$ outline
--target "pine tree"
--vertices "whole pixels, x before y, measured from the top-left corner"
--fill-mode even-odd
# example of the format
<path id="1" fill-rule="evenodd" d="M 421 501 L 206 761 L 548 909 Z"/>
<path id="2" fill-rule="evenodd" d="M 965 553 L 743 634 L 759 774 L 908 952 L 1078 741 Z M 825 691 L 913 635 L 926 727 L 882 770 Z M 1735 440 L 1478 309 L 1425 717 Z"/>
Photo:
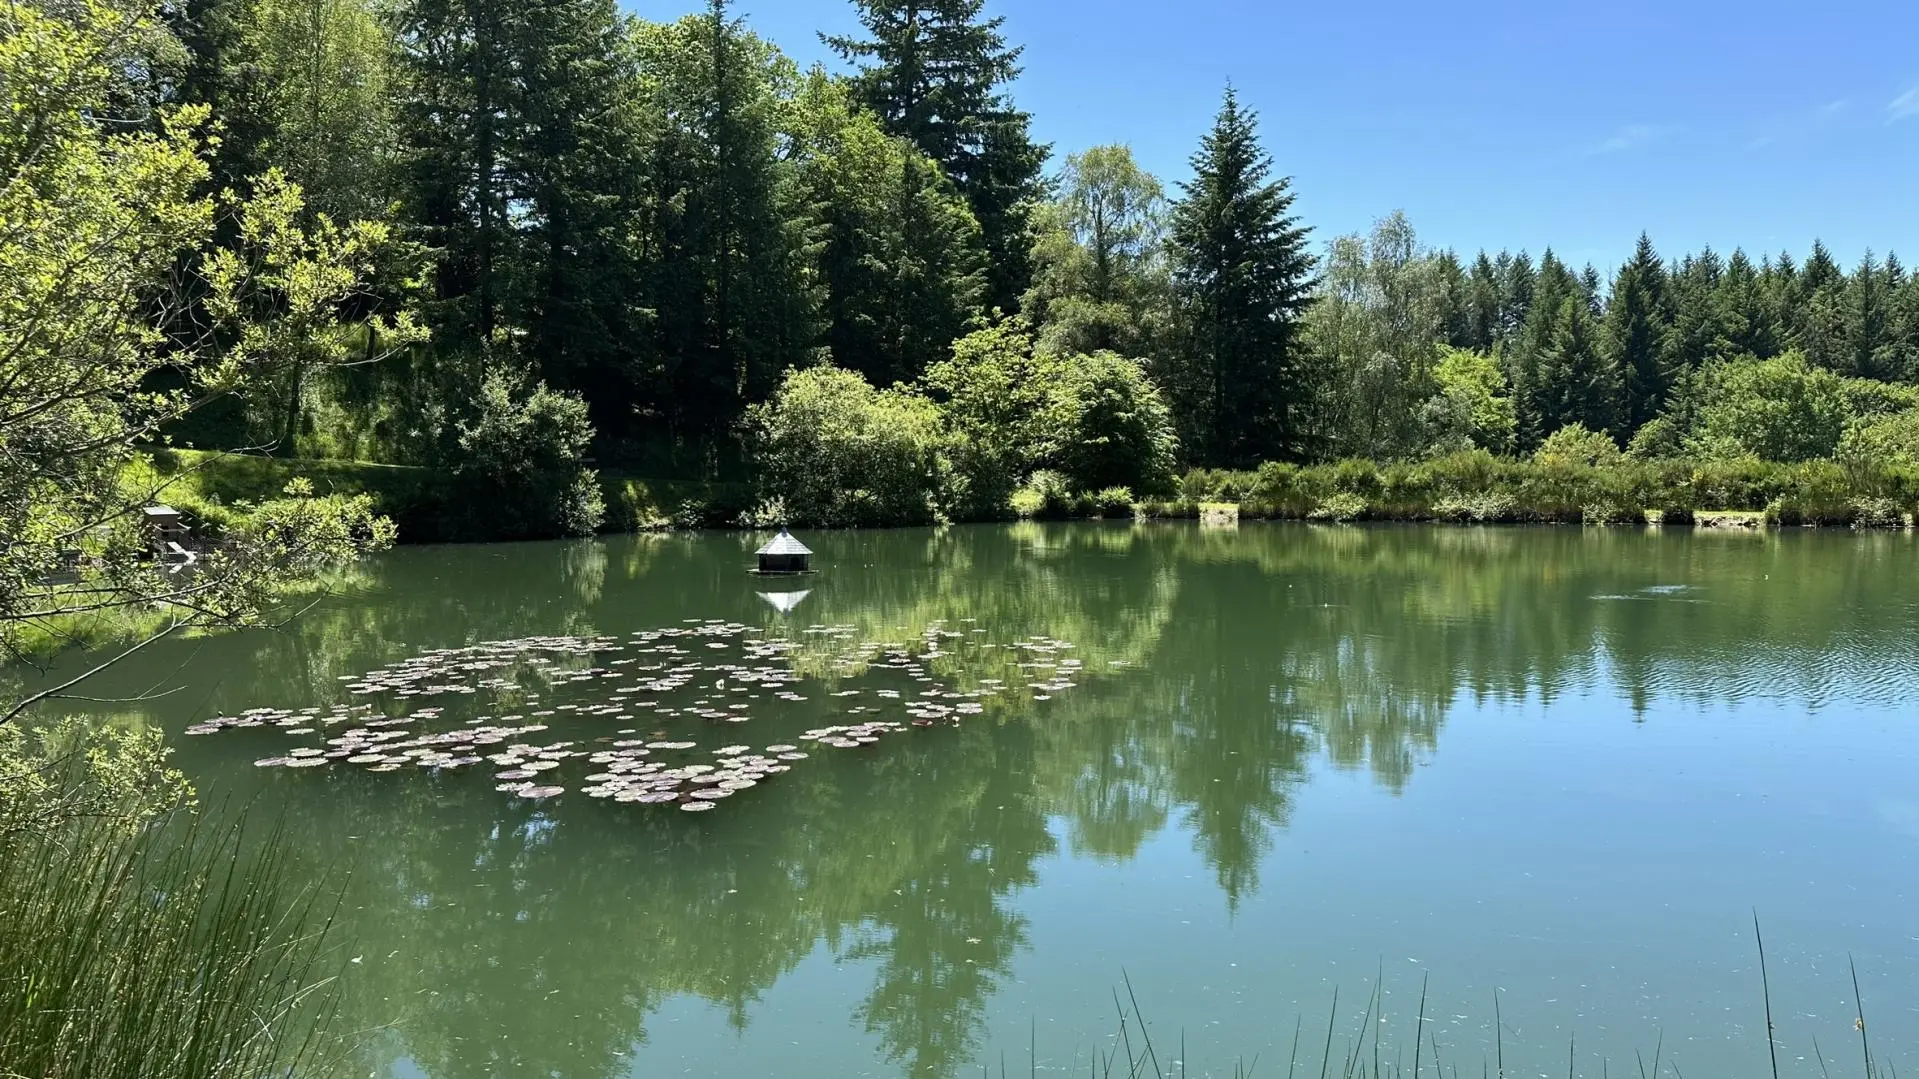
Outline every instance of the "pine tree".
<path id="1" fill-rule="evenodd" d="M 859 372 L 879 387 L 914 379 L 943 355 L 979 314 L 984 290 L 984 254 L 977 224 L 965 202 L 935 164 L 905 140 L 886 135 L 876 118 L 853 102 L 843 84 L 814 69 L 794 103 L 794 153 L 802 211 L 818 241 L 818 270 L 824 293 L 827 342 L 836 364 Z"/>
<path id="2" fill-rule="evenodd" d="M 1308 232 L 1290 212 L 1295 197 L 1286 178 L 1272 179 L 1272 160 L 1258 144 L 1256 114 L 1240 107 L 1236 93 L 1229 88 L 1213 128 L 1191 160 L 1194 172 L 1173 212 L 1169 243 L 1186 326 L 1185 347 L 1167 378 L 1192 450 L 1214 465 L 1248 467 L 1262 460 L 1304 456 L 1304 414 L 1312 396 L 1298 325 L 1312 298 L 1314 258 L 1307 249 Z"/>
<path id="3" fill-rule="evenodd" d="M 1578 300 L 1585 307 L 1577 279 L 1549 248 L 1543 254 L 1536 274 L 1524 252 L 1513 260 L 1513 279 L 1524 286 L 1526 317 L 1510 337 L 1502 355 L 1513 391 L 1518 423 L 1518 438 L 1522 449 L 1529 450 L 1557 429 L 1558 407 L 1552 402 L 1564 375 L 1544 368 L 1558 336 L 1563 305 L 1567 300 Z"/>
<path id="4" fill-rule="evenodd" d="M 1666 363 L 1669 381 L 1680 372 L 1696 370 L 1713 360 L 1732 356 L 1735 350 L 1731 342 L 1731 328 L 1722 287 L 1723 266 L 1716 253 L 1708 247 L 1698 255 L 1685 257 L 1670 279 L 1673 315 L 1672 326 L 1666 340 L 1667 350 Z"/>
<path id="5" fill-rule="evenodd" d="M 1892 342 L 1891 307 L 1885 274 L 1869 249 L 1845 288 L 1846 349 L 1849 355 L 1844 373 L 1857 377 L 1884 379 L 1894 377 L 1889 355 Z"/>
<path id="6" fill-rule="evenodd" d="M 403 96 L 400 113 L 403 142 L 409 149 L 404 164 L 410 213 L 441 257 L 436 262 L 433 317 L 442 338 L 490 340 L 499 326 L 505 264 L 510 260 L 509 191 L 503 175 L 508 146 L 517 136 L 511 86 L 513 7 L 474 0 L 411 0 L 398 10 Z"/>
<path id="7" fill-rule="evenodd" d="M 1499 274 L 1492 261 L 1483 250 L 1475 258 L 1468 285 L 1467 320 L 1467 340 L 1461 347 L 1490 354 L 1498 338 L 1500 309 L 1499 290 Z"/>
<path id="8" fill-rule="evenodd" d="M 1498 311 L 1495 344 L 1508 344 L 1518 337 L 1532 310 L 1537 282 L 1537 273 L 1528 254 L 1522 250 L 1515 257 L 1502 251 L 1495 263 L 1498 285 Z"/>
<path id="9" fill-rule="evenodd" d="M 726 3 L 715 0 L 704 15 L 688 16 L 671 25 L 641 27 L 638 40 L 639 63 L 654 97 L 653 114 L 661 118 L 644 195 L 651 251 L 646 295 L 654 307 L 659 364 L 653 400 L 674 428 L 690 438 L 714 438 L 729 430 L 747 405 L 769 396 L 785 369 L 816 359 L 824 329 L 814 271 L 818 253 L 789 164 L 781 158 L 783 104 L 774 91 L 784 63 L 776 50 L 728 16 Z"/>
<path id="10" fill-rule="evenodd" d="M 990 260 L 989 304 L 1012 312 L 1030 283 L 1031 212 L 1044 194 L 1042 172 L 1049 149 L 1030 140 L 1030 115 L 1014 107 L 1004 88 L 1018 76 L 1021 48 L 1009 46 L 1001 32 L 1003 18 L 982 18 L 984 0 L 854 0 L 869 37 L 821 36 L 843 58 L 863 65 L 853 80 L 857 96 L 880 117 L 889 132 L 907 139 L 939 164 L 966 198 L 982 230 Z"/>
<path id="11" fill-rule="evenodd" d="M 1437 276 L 1442 308 L 1440 319 L 1442 339 L 1448 346 L 1456 349 L 1473 347 L 1472 312 L 1472 284 L 1456 254 L 1449 249 L 1434 256 L 1434 271 Z"/>
<path id="12" fill-rule="evenodd" d="M 1774 357 L 1780 350 L 1780 327 L 1773 297 L 1762 276 L 1742 249 L 1736 249 L 1728 260 L 1723 285 L 1726 302 L 1729 341 L 1735 354 L 1749 354 L 1762 359 Z"/>
<path id="13" fill-rule="evenodd" d="M 1613 432 L 1617 425 L 1615 405 L 1620 393 L 1616 367 L 1603 355 L 1595 342 L 1590 307 L 1576 289 L 1557 301 L 1557 315 L 1550 320 L 1551 330 L 1541 346 L 1529 394 L 1534 428 L 1539 440 L 1567 425 L 1579 423 L 1594 431 Z"/>
<path id="14" fill-rule="evenodd" d="M 1600 343 L 1608 362 L 1619 374 L 1621 389 L 1616 436 L 1626 442 L 1645 423 L 1661 413 L 1670 387 L 1669 373 L 1664 365 L 1665 344 L 1669 318 L 1664 265 L 1648 237 L 1642 232 L 1633 257 L 1616 274 Z"/>
<path id="15" fill-rule="evenodd" d="M 1594 265 L 1589 262 L 1582 269 L 1579 275 L 1579 287 L 1582 297 L 1588 308 L 1589 315 L 1596 320 L 1604 316 L 1604 299 L 1600 274 Z"/>
<path id="16" fill-rule="evenodd" d="M 601 432 L 624 436 L 639 400 L 645 324 L 635 299 L 644 281 L 629 238 L 639 205 L 638 177 L 643 168 L 640 105 L 633 99 L 638 82 L 614 0 L 536 0 L 522 5 L 514 43 L 518 129 L 502 155 L 516 220 L 516 260 L 511 319 L 528 330 L 527 346 L 552 384 L 581 392 L 594 406 L 594 418 Z"/>
<path id="17" fill-rule="evenodd" d="M 1846 276 L 1823 243 L 1815 239 L 1812 250 L 1794 278 L 1788 299 L 1792 345 L 1800 350 L 1811 365 L 1835 371 L 1846 370 L 1850 365 L 1845 314 L 1846 300 L 1845 296 Z"/>
<path id="18" fill-rule="evenodd" d="M 1904 382 L 1911 382 L 1919 378 L 1919 277 L 1905 272 L 1895 255 L 1888 254 L 1886 266 L 1890 294 L 1889 301 L 1891 310 L 1890 341 L 1883 369 L 1889 372 L 1888 377 Z"/>

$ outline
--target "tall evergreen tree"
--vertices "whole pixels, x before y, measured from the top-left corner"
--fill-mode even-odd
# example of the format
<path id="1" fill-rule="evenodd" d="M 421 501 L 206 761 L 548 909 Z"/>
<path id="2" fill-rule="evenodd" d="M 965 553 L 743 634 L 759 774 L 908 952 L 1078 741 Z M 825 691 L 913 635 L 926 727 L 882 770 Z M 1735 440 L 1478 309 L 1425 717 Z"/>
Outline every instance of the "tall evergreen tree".
<path id="1" fill-rule="evenodd" d="M 802 211 L 816 240 L 828 346 L 836 364 L 859 372 L 879 387 L 914 379 L 943 356 L 979 315 L 984 291 L 984 250 L 972 212 L 937 165 L 907 142 L 884 133 L 875 117 L 852 101 L 845 86 L 816 68 L 808 77 L 794 103 L 793 146 Z"/>
<path id="2" fill-rule="evenodd" d="M 1849 355 L 1844 373 L 1857 377 L 1884 379 L 1896 377 L 1895 365 L 1891 360 L 1893 343 L 1890 289 L 1883 269 L 1868 249 L 1847 284 L 1845 294 L 1846 348 Z"/>
<path id="3" fill-rule="evenodd" d="M 1602 281 L 1597 268 L 1589 262 L 1582 269 L 1578 277 L 1580 293 L 1588 308 L 1589 315 L 1596 320 L 1604 316 L 1605 298 L 1602 292 Z"/>
<path id="4" fill-rule="evenodd" d="M 1673 317 L 1671 329 L 1666 338 L 1668 379 L 1677 377 L 1677 372 L 1697 370 L 1712 360 L 1729 357 L 1736 352 L 1730 337 L 1732 329 L 1722 288 L 1724 267 L 1717 254 L 1708 247 L 1698 255 L 1685 257 L 1670 278 Z"/>
<path id="5" fill-rule="evenodd" d="M 491 339 L 499 326 L 505 264 L 510 260 L 509 188 L 503 166 L 516 132 L 511 75 L 516 7 L 473 0 L 410 0 L 398 9 L 403 97 L 400 113 L 410 214 L 440 255 L 436 265 L 433 316 L 441 337 Z"/>
<path id="6" fill-rule="evenodd" d="M 1490 354 L 1498 338 L 1500 310 L 1500 283 L 1499 274 L 1492 261 L 1483 250 L 1475 258 L 1468 285 L 1467 320 L 1467 339 L 1460 347 Z"/>
<path id="7" fill-rule="evenodd" d="M 1455 252 L 1449 249 L 1434 256 L 1434 267 L 1441 306 L 1440 318 L 1442 338 L 1449 347 L 1460 349 L 1473 347 L 1472 314 L 1472 289 L 1464 268 Z"/>
<path id="8" fill-rule="evenodd" d="M 1295 197 L 1286 178 L 1272 179 L 1272 160 L 1258 143 L 1256 114 L 1240 106 L 1236 93 L 1229 88 L 1214 125 L 1191 160 L 1194 172 L 1173 212 L 1169 239 L 1186 332 L 1185 346 L 1165 379 L 1180 412 L 1189 446 L 1214 464 L 1247 467 L 1265 459 L 1295 459 L 1305 455 L 1303 420 L 1312 395 L 1300 335 L 1300 319 L 1312 301 L 1314 259 L 1306 247 L 1309 231 L 1290 213 Z"/>
<path id="9" fill-rule="evenodd" d="M 1762 276 L 1742 249 L 1736 249 L 1727 261 L 1723 285 L 1730 343 L 1735 354 L 1748 354 L 1764 359 L 1776 355 L 1781 351 L 1778 315 L 1773 296 Z"/>
<path id="10" fill-rule="evenodd" d="M 1585 307 L 1578 280 L 1550 248 L 1543 253 L 1536 273 L 1524 252 L 1513 260 L 1513 280 L 1524 288 L 1526 314 L 1501 353 L 1514 396 L 1518 425 L 1518 440 L 1522 450 L 1529 450 L 1558 428 L 1559 409 L 1551 403 L 1560 376 L 1542 367 L 1558 338 L 1565 301 L 1576 300 Z"/>
<path id="11" fill-rule="evenodd" d="M 1671 383 L 1664 362 L 1669 313 L 1667 306 L 1665 267 L 1648 237 L 1642 232 L 1633 257 L 1615 275 L 1600 344 L 1610 366 L 1620 374 L 1621 398 L 1616 411 L 1619 425 L 1614 436 L 1624 441 L 1662 410 Z"/>
<path id="12" fill-rule="evenodd" d="M 1919 379 L 1919 277 L 1905 271 L 1894 255 L 1888 254 L 1887 271 L 1890 292 L 1891 322 L 1889 351 L 1883 366 L 1889 377 L 1908 383 Z"/>
<path id="13" fill-rule="evenodd" d="M 1590 307 L 1577 288 L 1557 301 L 1557 315 L 1551 319 L 1551 331 L 1542 342 L 1528 393 L 1533 426 L 1540 439 L 1565 426 L 1576 423 L 1596 431 L 1613 431 L 1617 425 L 1615 408 L 1620 392 L 1616 368 L 1601 351 L 1595 338 Z"/>
<path id="14" fill-rule="evenodd" d="M 1524 250 L 1513 256 L 1502 251 L 1494 263 L 1498 282 L 1498 312 L 1495 344 L 1508 344 L 1518 337 L 1532 310 L 1537 282 L 1537 272 L 1531 259 Z"/>
<path id="15" fill-rule="evenodd" d="M 586 396 L 600 430 L 616 436 L 628 434 L 643 375 L 645 327 L 637 296 L 644 283 L 630 238 L 640 199 L 637 178 L 644 167 L 638 77 L 615 0 L 534 0 L 522 6 L 515 44 L 518 126 L 504 159 L 516 221 L 516 259 L 512 318 L 527 330 L 526 344 L 549 380 Z"/>
<path id="16" fill-rule="evenodd" d="M 823 331 L 815 271 L 817 239 L 797 201 L 800 192 L 790 164 L 782 159 L 782 104 L 775 85 L 791 76 L 790 62 L 730 17 L 724 0 L 713 0 L 707 13 L 638 31 L 639 61 L 660 120 L 644 199 L 653 254 L 648 263 L 648 297 L 655 307 L 659 361 L 655 406 L 677 432 L 696 438 L 718 437 L 730 429 L 746 405 L 769 396 L 785 369 L 814 360 Z"/>
<path id="17" fill-rule="evenodd" d="M 1812 250 L 1792 280 L 1787 302 L 1791 345 L 1799 349 L 1811 365 L 1839 372 L 1848 369 L 1851 362 L 1846 321 L 1845 275 L 1822 241 L 1815 240 Z"/>
<path id="18" fill-rule="evenodd" d="M 1049 148 L 1031 141 L 1030 115 L 1016 108 L 1004 88 L 1018 76 L 1021 48 L 1009 46 L 1001 32 L 1003 18 L 983 18 L 984 0 L 854 0 L 868 37 L 821 36 L 844 59 L 861 64 L 853 83 L 857 94 L 893 133 L 907 139 L 939 164 L 966 198 L 982 229 L 989 257 L 989 303 L 1012 312 L 1030 283 L 1031 213 L 1044 194 L 1042 173 Z"/>

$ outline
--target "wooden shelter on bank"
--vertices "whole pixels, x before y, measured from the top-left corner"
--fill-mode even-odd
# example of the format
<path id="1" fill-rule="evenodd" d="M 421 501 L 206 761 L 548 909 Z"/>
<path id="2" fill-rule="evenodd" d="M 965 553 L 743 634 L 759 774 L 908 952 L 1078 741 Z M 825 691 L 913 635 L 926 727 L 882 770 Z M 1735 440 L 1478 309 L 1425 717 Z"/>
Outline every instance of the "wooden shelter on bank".
<path id="1" fill-rule="evenodd" d="M 762 574 L 798 574 L 811 572 L 811 551 L 787 530 L 783 528 L 776 536 L 756 552 L 758 561 L 758 572 Z"/>

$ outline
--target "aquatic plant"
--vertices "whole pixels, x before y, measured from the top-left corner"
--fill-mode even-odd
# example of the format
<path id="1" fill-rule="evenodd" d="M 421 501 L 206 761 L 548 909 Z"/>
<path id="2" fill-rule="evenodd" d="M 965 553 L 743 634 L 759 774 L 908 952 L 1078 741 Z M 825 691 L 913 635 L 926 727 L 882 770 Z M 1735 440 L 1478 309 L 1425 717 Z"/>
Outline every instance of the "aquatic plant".
<path id="1" fill-rule="evenodd" d="M 264 1079 L 269 1076 L 325 1074 L 330 1062 L 322 1031 L 332 1010 L 331 983 L 322 976 L 327 920 L 324 909 L 292 890 L 275 835 L 255 854 L 237 828 L 189 827 L 182 833 L 158 828 L 134 835 L 115 819 L 93 817 L 54 832 L 40 829 L 0 830 L 0 1076 L 83 1076 L 93 1079 Z"/>
<path id="2" fill-rule="evenodd" d="M 272 727 L 294 737 L 325 736 L 321 745 L 304 745 L 255 760 L 261 768 L 316 769 L 342 763 L 382 773 L 410 768 L 436 774 L 491 763 L 497 792 L 537 801 L 562 796 L 569 789 L 555 774 L 568 761 L 582 760 L 599 768 L 578 789 L 587 797 L 700 812 L 787 771 L 809 756 L 794 744 L 712 746 L 698 738 L 668 737 L 668 729 L 698 721 L 704 729 L 749 722 L 757 701 L 803 702 L 809 697 L 793 688 L 805 681 L 794 660 L 808 638 L 839 642 L 830 676 L 899 675 L 903 688 L 853 687 L 832 691 L 835 700 L 872 695 L 873 705 L 839 704 L 840 714 L 893 713 L 898 718 L 866 718 L 809 729 L 796 739 L 829 748 L 860 749 L 914 728 L 953 727 L 985 712 L 985 699 L 1021 692 L 1002 678 L 975 677 L 970 689 L 953 685 L 951 666 L 934 673 L 933 661 L 997 649 L 1008 669 L 1037 678 L 1023 687 L 1034 702 L 1075 687 L 1082 661 L 1063 654 L 1072 644 L 1038 636 L 999 646 L 933 622 L 916 642 L 855 641 L 850 627 L 809 626 L 794 637 L 767 636 L 741 623 L 690 619 L 680 625 L 637 631 L 626 638 L 543 635 L 431 650 L 365 674 L 340 676 L 350 696 L 375 699 L 294 710 L 260 707 L 195 723 L 187 735 Z M 475 713 L 456 726 L 439 704 L 403 711 L 415 699 L 483 695 L 499 712 Z M 529 737 L 549 730 L 558 721 L 579 736 L 539 745 Z M 569 687 L 618 682 L 604 697 Z"/>

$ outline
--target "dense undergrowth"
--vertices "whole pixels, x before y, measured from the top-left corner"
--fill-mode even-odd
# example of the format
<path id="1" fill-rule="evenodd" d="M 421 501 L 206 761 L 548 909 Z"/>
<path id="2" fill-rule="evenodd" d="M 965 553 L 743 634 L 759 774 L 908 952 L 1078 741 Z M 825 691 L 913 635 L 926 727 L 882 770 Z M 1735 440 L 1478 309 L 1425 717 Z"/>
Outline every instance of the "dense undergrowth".
<path id="1" fill-rule="evenodd" d="M 1233 504 L 1242 518 L 1271 520 L 1444 522 L 1468 524 L 1551 523 L 1691 525 L 1703 513 L 1747 513 L 1775 526 L 1905 528 L 1919 504 L 1919 469 L 1826 461 L 1783 464 L 1748 459 L 1713 461 L 1616 459 L 1609 462 L 1515 460 L 1475 451 L 1420 462 L 1385 464 L 1356 460 L 1309 466 L 1271 463 L 1250 471 L 1194 469 L 1181 478 L 1171 498 L 1141 498 L 1125 486 L 1079 492 L 1059 473 L 1037 472 L 995 512 L 948 517 L 953 523 L 1015 519 L 1197 518 L 1205 504 Z M 158 473 L 173 481 L 160 496 L 218 529 L 241 503 L 269 499 L 295 477 L 309 479 L 320 492 L 369 493 L 378 510 L 396 520 L 404 543 L 484 538 L 450 525 L 484 516 L 484 506 L 464 505 L 447 474 L 422 468 L 171 451 L 156 456 Z M 608 473 L 598 479 L 607 514 L 601 529 L 611 532 L 773 526 L 788 522 L 746 482 L 652 479 Z M 835 522 L 853 528 L 898 522 L 854 518 Z"/>
<path id="2" fill-rule="evenodd" d="M 1195 517 L 1202 502 L 1237 503 L 1242 516 L 1268 519 L 1424 521 L 1467 523 L 1568 523 L 1633 524 L 1655 519 L 1666 524 L 1692 524 L 1700 514 L 1716 511 L 1754 511 L 1775 525 L 1903 527 L 1919 501 L 1919 470 L 1818 461 L 1784 464 L 1750 460 L 1710 461 L 1644 461 L 1622 458 L 1603 464 L 1561 461 L 1516 461 L 1476 451 L 1415 463 L 1380 465 L 1358 459 L 1307 467 L 1270 463 L 1255 471 L 1194 470 L 1182 479 L 1177 499 L 1143 505 L 1144 516 Z"/>

